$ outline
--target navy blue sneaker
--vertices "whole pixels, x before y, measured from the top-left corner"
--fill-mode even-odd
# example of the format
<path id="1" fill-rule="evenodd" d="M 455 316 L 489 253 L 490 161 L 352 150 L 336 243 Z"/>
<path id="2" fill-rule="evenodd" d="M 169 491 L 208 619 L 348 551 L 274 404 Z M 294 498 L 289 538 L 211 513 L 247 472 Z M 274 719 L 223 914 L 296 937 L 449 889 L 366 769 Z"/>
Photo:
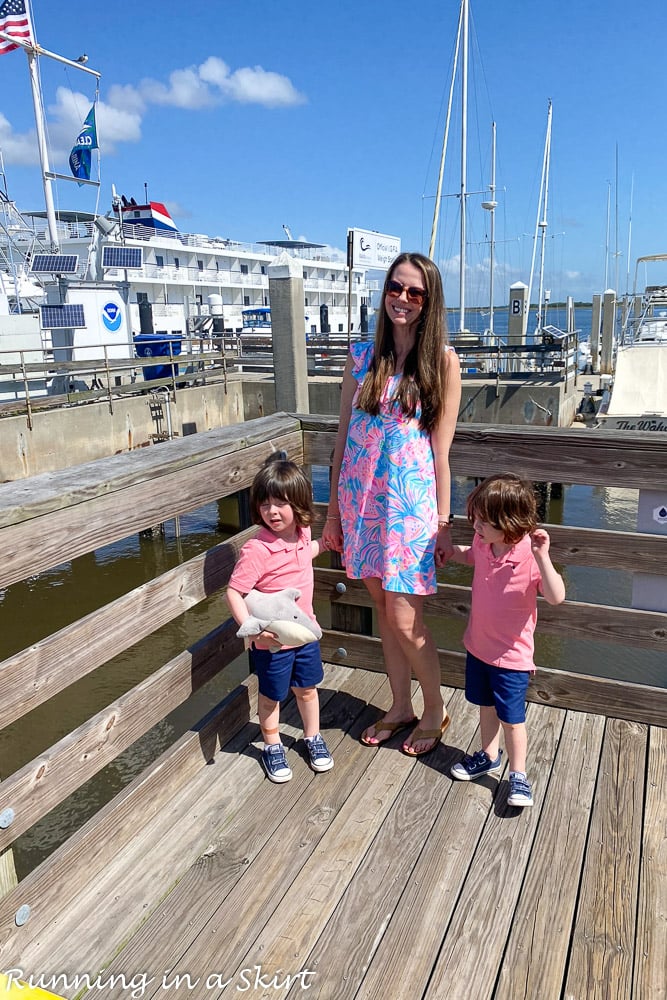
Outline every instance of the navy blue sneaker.
<path id="1" fill-rule="evenodd" d="M 283 783 L 289 781 L 292 777 L 292 771 L 287 762 L 284 746 L 280 743 L 266 746 L 262 753 L 262 763 L 268 777 L 272 782 L 279 783 Z"/>
<path id="2" fill-rule="evenodd" d="M 495 774 L 500 772 L 502 768 L 502 750 L 499 750 L 498 757 L 492 761 L 487 753 L 482 750 L 478 750 L 474 755 L 465 755 L 462 761 L 452 766 L 450 770 L 451 776 L 459 780 L 473 780 L 488 774 Z"/>
<path id="3" fill-rule="evenodd" d="M 311 738 L 304 738 L 309 758 L 309 762 L 312 769 L 317 772 L 324 772 L 329 770 L 334 766 L 334 762 L 320 733 Z"/>
<path id="4" fill-rule="evenodd" d="M 511 771 L 509 775 L 509 793 L 507 801 L 508 805 L 521 808 L 533 806 L 533 802 L 531 785 L 524 773 Z"/>

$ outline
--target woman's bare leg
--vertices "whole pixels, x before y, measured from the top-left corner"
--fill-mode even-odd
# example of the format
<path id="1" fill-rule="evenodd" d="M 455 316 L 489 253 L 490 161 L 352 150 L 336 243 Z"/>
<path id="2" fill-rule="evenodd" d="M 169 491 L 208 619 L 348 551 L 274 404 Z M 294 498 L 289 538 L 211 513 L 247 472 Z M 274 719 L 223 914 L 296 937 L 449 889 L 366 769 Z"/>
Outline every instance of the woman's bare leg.
<path id="1" fill-rule="evenodd" d="M 403 653 L 398 637 L 394 632 L 387 618 L 386 595 L 379 578 L 366 578 L 364 582 L 373 600 L 375 606 L 387 675 L 392 693 L 392 704 L 383 717 L 389 722 L 406 722 L 415 718 L 411 698 L 411 669 Z M 389 738 L 391 731 L 382 729 L 372 725 L 365 730 L 363 737 L 365 741 L 379 743 Z"/>
<path id="2" fill-rule="evenodd" d="M 387 617 L 393 635 L 397 637 L 404 660 L 421 685 L 424 707 L 420 725 L 421 730 L 440 730 L 445 713 L 440 686 L 440 668 L 436 645 L 423 619 L 424 596 L 420 595 L 386 592 Z M 427 750 L 433 743 L 432 739 L 414 741 L 409 737 L 403 742 L 404 749 L 417 753 Z"/>

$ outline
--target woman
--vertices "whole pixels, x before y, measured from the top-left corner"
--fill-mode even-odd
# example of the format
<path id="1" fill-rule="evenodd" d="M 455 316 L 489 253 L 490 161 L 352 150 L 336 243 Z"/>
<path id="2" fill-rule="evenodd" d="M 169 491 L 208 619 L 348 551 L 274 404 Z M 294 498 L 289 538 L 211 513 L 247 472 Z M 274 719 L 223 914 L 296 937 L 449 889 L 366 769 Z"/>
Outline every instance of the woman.
<path id="1" fill-rule="evenodd" d="M 348 578 L 363 579 L 375 604 L 386 667 L 393 698 L 390 709 L 361 735 L 363 744 L 377 747 L 400 729 L 413 729 L 403 744 L 403 752 L 416 757 L 435 749 L 449 722 L 440 691 L 440 669 L 435 643 L 423 620 L 424 596 L 437 592 L 435 565 L 443 561 L 451 518 L 449 451 L 455 429 L 461 394 L 460 366 L 455 352 L 446 346 L 445 306 L 440 273 L 431 259 L 416 253 L 402 253 L 387 272 L 374 343 L 357 343 L 351 349 L 343 378 L 339 429 L 332 462 L 331 496 L 322 540 L 329 547 L 343 552 Z M 413 672 L 422 687 L 424 709 L 418 725 L 411 703 L 411 677 Z"/>

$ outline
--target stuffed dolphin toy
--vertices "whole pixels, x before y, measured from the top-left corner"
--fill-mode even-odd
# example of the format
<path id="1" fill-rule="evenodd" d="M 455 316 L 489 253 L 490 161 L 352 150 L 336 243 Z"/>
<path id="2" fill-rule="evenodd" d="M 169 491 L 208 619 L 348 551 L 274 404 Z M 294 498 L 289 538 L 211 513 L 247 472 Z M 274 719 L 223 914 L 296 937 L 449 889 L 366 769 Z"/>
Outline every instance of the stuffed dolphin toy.
<path id="1" fill-rule="evenodd" d="M 245 597 L 246 606 L 251 615 L 236 632 L 237 637 L 245 638 L 246 648 L 250 645 L 252 636 L 259 635 L 262 631 L 267 630 L 277 635 L 278 639 L 277 645 L 270 647 L 272 652 L 284 646 L 299 646 L 321 639 L 322 633 L 317 623 L 302 611 L 295 602 L 301 595 L 299 589 L 288 588 L 274 593 L 261 593 L 252 589 Z"/>

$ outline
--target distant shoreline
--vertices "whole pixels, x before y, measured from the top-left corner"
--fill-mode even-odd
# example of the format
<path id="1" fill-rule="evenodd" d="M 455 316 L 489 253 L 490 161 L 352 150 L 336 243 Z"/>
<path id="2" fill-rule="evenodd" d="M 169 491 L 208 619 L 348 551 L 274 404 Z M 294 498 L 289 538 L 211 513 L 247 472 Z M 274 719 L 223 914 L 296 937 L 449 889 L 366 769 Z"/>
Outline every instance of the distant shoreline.
<path id="1" fill-rule="evenodd" d="M 480 314 L 489 313 L 489 306 L 478 306 L 476 307 L 466 306 L 466 312 Z M 550 301 L 548 305 L 549 310 L 557 308 L 566 308 L 567 302 Z M 585 308 L 592 309 L 592 302 L 582 302 L 576 301 L 572 304 L 574 308 Z M 502 311 L 507 309 L 509 305 L 505 304 L 500 306 L 494 306 L 494 312 Z M 459 307 L 455 306 L 447 306 L 447 312 L 459 312 Z M 535 311 L 537 306 L 531 306 L 531 311 Z"/>

